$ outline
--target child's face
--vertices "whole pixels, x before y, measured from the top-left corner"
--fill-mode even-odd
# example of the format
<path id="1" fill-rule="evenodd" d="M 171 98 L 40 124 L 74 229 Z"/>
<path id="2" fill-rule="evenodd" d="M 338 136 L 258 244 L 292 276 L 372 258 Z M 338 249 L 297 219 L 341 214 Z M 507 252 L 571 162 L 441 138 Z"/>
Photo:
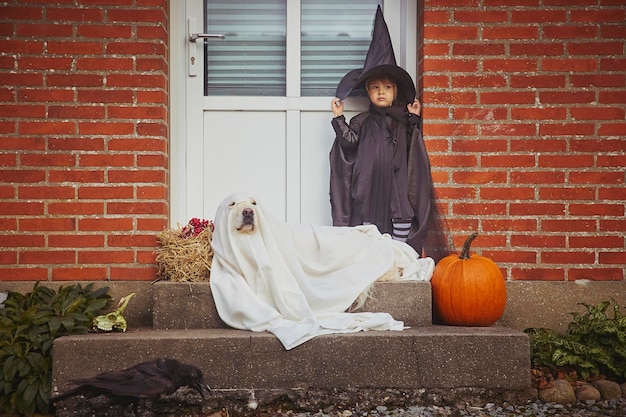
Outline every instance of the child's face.
<path id="1" fill-rule="evenodd" d="M 371 102 L 378 107 L 383 108 L 390 107 L 395 99 L 397 88 L 395 82 L 387 78 L 374 78 L 367 81 L 367 91 Z"/>

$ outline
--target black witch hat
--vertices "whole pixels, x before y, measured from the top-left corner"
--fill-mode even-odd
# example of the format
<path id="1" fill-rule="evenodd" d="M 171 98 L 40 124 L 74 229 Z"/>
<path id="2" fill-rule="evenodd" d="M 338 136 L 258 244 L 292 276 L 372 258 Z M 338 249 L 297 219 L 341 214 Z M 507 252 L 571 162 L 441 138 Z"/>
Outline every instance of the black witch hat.
<path id="1" fill-rule="evenodd" d="M 350 71 L 342 78 L 338 85 L 335 93 L 336 97 L 342 100 L 351 95 L 367 95 L 365 92 L 365 84 L 368 78 L 375 76 L 384 76 L 389 77 L 396 81 L 398 92 L 397 102 L 404 105 L 413 102 L 415 97 L 415 86 L 411 77 L 403 68 L 397 66 L 392 44 L 387 25 L 384 18 L 380 5 L 379 5 L 376 12 L 371 43 L 364 63 L 363 68 Z"/>

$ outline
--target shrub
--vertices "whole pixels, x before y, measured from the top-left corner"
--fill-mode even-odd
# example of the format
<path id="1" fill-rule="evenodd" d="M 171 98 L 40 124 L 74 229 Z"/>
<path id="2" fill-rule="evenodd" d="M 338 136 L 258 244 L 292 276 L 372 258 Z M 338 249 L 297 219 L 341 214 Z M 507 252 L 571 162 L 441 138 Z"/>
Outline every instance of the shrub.
<path id="1" fill-rule="evenodd" d="M 59 288 L 58 292 L 40 285 L 36 283 L 32 292 L 23 295 L 11 291 L 4 303 L 4 308 L 0 308 L 0 360 L 2 376 L 0 383 L 0 413 L 30 415 L 36 412 L 47 413 L 51 388 L 52 348 L 54 339 L 66 335 L 86 333 L 90 328 L 93 318 L 105 308 L 111 297 L 107 294 L 108 286 L 92 291 L 92 283 L 82 289 L 80 284 Z"/>
<path id="2" fill-rule="evenodd" d="M 578 303 L 586 308 L 585 313 L 570 313 L 573 317 L 573 321 L 569 323 L 566 333 L 562 335 L 551 329 L 539 328 L 529 328 L 524 330 L 530 337 L 532 365 L 536 367 L 546 367 L 553 370 L 573 370 L 583 379 L 600 376 L 621 381 L 626 379 L 626 316 L 620 313 L 620 308 L 615 300 L 601 302 L 594 306 L 583 303 Z M 612 317 L 606 311 L 611 305 Z"/>

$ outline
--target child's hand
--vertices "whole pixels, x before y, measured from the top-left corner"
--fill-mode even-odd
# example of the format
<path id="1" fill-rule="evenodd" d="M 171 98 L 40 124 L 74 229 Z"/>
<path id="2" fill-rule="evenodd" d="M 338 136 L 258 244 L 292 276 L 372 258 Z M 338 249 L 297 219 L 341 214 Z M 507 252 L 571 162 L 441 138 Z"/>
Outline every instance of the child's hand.
<path id="1" fill-rule="evenodd" d="M 331 103 L 331 107 L 334 117 L 337 117 L 343 114 L 344 105 L 343 101 L 335 97 L 333 99 Z"/>
<path id="2" fill-rule="evenodd" d="M 413 102 L 408 104 L 407 106 L 408 112 L 419 116 L 421 113 L 421 102 L 420 104 L 419 100 L 415 99 Z"/>

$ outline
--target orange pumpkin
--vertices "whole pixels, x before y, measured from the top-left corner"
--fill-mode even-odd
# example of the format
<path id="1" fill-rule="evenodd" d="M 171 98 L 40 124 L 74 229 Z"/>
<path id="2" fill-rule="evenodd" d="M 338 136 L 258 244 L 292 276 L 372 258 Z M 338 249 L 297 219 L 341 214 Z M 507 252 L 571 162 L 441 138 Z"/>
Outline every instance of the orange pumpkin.
<path id="1" fill-rule="evenodd" d="M 460 257 L 455 254 L 445 257 L 439 261 L 434 271 L 431 282 L 432 286 L 433 306 L 437 315 L 445 324 L 463 326 L 490 326 L 500 318 L 504 311 L 506 303 L 506 287 L 502 273 L 498 266 L 489 258 L 473 254 L 469 255 L 471 242 L 477 237 L 479 233 L 472 233 L 465 242 Z"/>

